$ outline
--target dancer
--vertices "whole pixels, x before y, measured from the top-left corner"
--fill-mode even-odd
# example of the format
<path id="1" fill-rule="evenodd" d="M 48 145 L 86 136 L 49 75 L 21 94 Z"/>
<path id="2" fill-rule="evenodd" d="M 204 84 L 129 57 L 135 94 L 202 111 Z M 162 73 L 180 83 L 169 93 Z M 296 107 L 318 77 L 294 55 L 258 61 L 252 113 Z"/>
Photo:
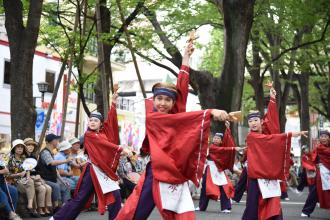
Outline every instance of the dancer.
<path id="1" fill-rule="evenodd" d="M 103 117 L 99 112 L 91 113 L 88 124 L 88 129 L 84 136 L 84 143 L 85 151 L 89 158 L 89 163 L 86 164 L 78 182 L 74 197 L 63 206 L 51 219 L 60 220 L 73 220 L 77 217 L 84 207 L 88 208 L 92 201 L 95 192 L 98 199 L 98 211 L 102 216 L 105 212 L 106 205 L 109 213 L 109 220 L 115 219 L 115 218 L 121 207 L 121 198 L 118 184 L 115 182 L 119 180 L 116 174 L 117 167 L 119 160 L 121 154 L 129 155 L 129 150 L 118 145 L 119 143 L 118 120 L 117 122 L 116 104 L 117 94 L 114 93 L 111 107 L 109 111 L 107 119 L 103 122 Z"/>
<path id="2" fill-rule="evenodd" d="M 242 219 L 245 220 L 264 220 L 268 219 L 277 220 L 282 219 L 282 214 L 280 200 L 281 191 L 280 188 L 279 180 L 285 180 L 284 171 L 287 167 L 288 159 L 290 153 L 291 137 L 297 137 L 301 135 L 306 135 L 307 132 L 292 132 L 280 134 L 279 123 L 275 100 L 276 96 L 276 92 L 271 83 L 266 86 L 270 86 L 270 94 L 271 98 L 268 107 L 268 111 L 262 120 L 259 112 L 255 112 L 248 115 L 248 123 L 250 130 L 246 140 L 247 146 L 247 160 L 248 166 L 247 170 L 248 174 L 248 189 L 246 209 L 245 210 Z"/>
<path id="3" fill-rule="evenodd" d="M 207 147 L 211 115 L 216 120 L 225 120 L 229 117 L 225 111 L 217 110 L 207 110 L 192 112 L 185 112 L 188 91 L 189 75 L 189 69 L 188 65 L 190 56 L 193 50 L 193 46 L 191 42 L 186 49 L 179 75 L 178 76 L 177 86 L 170 84 L 158 83 L 153 86 L 153 100 L 147 100 L 146 105 L 147 112 L 146 119 L 146 137 L 142 149 L 143 153 L 149 153 L 151 160 L 148 164 L 145 172 L 141 177 L 136 187 L 117 216 L 117 220 L 147 219 L 156 205 L 164 219 L 195 219 L 194 206 L 189 190 L 187 181 L 190 180 L 196 185 L 198 185 L 203 172 L 204 164 L 206 159 Z"/>
<path id="4" fill-rule="evenodd" d="M 290 153 L 290 156 L 288 160 L 288 165 L 285 170 L 284 173 L 285 171 L 285 181 L 281 181 L 280 183 L 281 191 L 281 199 L 287 201 L 289 201 L 290 200 L 288 196 L 287 189 L 288 191 L 288 185 L 287 181 L 290 177 L 290 170 L 292 165 L 293 167 L 294 163 L 292 159 L 293 155 L 294 154 Z"/>
<path id="5" fill-rule="evenodd" d="M 242 172 L 239 178 L 239 180 L 235 186 L 235 188 L 234 197 L 232 198 L 235 202 L 239 203 L 241 200 L 247 187 L 247 165 L 246 160 L 247 156 L 246 153 L 247 151 L 245 150 L 243 154 L 243 156 L 241 160 L 241 163 L 243 167 Z"/>
<path id="6" fill-rule="evenodd" d="M 232 170 L 234 165 L 236 152 L 242 148 L 235 147 L 235 143 L 230 131 L 229 127 L 229 123 L 226 122 L 227 129 L 226 129 L 224 137 L 222 133 L 216 133 L 213 138 L 213 144 L 210 146 L 206 169 L 203 177 L 201 193 L 200 197 L 199 206 L 196 210 L 204 211 L 207 209 L 208 203 L 210 198 L 217 201 L 220 198 L 221 210 L 222 213 L 231 213 L 231 203 L 230 199 L 234 196 L 234 188 L 230 180 L 224 171 L 228 169 Z"/>
<path id="7" fill-rule="evenodd" d="M 308 186 L 309 190 L 310 191 L 315 183 L 316 171 L 316 167 L 314 162 L 316 158 L 316 154 L 315 151 L 311 151 L 307 147 L 303 148 L 303 154 L 301 158 L 301 162 L 302 168 L 301 172 L 299 174 L 299 183 L 296 190 L 296 193 L 299 194 L 302 192 L 305 186 Z"/>
<path id="8" fill-rule="evenodd" d="M 316 165 L 316 184 L 312 185 L 310 188 L 309 194 L 306 201 L 301 214 L 301 217 L 309 217 L 314 210 L 318 201 L 320 204 L 320 208 L 326 209 L 330 209 L 330 162 L 330 133 L 325 130 L 320 131 L 319 143 L 315 149 L 316 157 L 314 161 Z"/>

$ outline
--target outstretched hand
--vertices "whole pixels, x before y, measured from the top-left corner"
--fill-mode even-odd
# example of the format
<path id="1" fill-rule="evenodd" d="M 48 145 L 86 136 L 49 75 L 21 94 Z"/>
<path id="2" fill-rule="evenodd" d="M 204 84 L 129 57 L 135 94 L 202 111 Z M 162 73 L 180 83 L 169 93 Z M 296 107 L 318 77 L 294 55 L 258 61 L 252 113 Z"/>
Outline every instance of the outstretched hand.
<path id="1" fill-rule="evenodd" d="M 276 97 L 276 91 L 273 86 L 273 81 L 269 81 L 264 85 L 270 89 L 270 97 L 275 99 Z"/>
<path id="2" fill-rule="evenodd" d="M 189 66 L 189 62 L 190 58 L 193 53 L 194 49 L 193 44 L 193 42 L 191 42 L 186 46 L 184 54 L 182 61 L 182 65 Z"/>
<path id="3" fill-rule="evenodd" d="M 298 132 L 292 132 L 292 137 L 296 137 L 303 136 L 307 138 L 308 136 L 308 131 L 302 131 Z"/>
<path id="4" fill-rule="evenodd" d="M 246 148 L 247 147 L 235 147 L 235 150 L 238 152 L 244 151 Z"/>
<path id="5" fill-rule="evenodd" d="M 220 121 L 224 121 L 228 120 L 228 114 L 227 112 L 223 110 L 214 109 L 211 111 L 211 115 L 212 115 L 214 120 Z"/>

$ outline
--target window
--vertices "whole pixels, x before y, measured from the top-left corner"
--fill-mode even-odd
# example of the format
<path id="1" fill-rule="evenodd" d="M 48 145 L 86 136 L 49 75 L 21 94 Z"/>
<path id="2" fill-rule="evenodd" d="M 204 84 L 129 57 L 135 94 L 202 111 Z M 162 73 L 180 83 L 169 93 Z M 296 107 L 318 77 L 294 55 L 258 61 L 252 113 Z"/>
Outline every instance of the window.
<path id="1" fill-rule="evenodd" d="M 48 91 L 46 92 L 53 93 L 54 91 L 55 77 L 55 73 L 47 71 L 46 72 L 46 81 L 49 85 L 48 87 Z"/>
<path id="2" fill-rule="evenodd" d="M 119 109 L 133 112 L 135 111 L 134 100 L 128 99 L 127 98 L 119 97 L 117 103 L 118 105 L 117 106 Z"/>
<path id="3" fill-rule="evenodd" d="M 5 60 L 4 63 L 4 84 L 10 84 L 10 61 Z"/>

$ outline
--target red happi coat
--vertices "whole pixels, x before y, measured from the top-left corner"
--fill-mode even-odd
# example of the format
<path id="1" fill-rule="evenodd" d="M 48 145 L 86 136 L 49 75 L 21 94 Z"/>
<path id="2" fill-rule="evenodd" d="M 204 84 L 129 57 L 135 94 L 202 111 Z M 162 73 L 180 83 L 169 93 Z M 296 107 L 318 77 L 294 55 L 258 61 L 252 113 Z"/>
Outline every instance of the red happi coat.
<path id="1" fill-rule="evenodd" d="M 96 165 L 98 167 L 109 177 L 116 182 L 119 178 L 116 174 L 117 167 L 119 162 L 120 155 L 122 148 L 118 146 L 119 142 L 119 133 L 117 117 L 116 106 L 117 105 L 113 104 L 112 105 L 107 118 L 103 125 L 103 128 L 98 132 L 93 131 L 89 130 L 85 132 L 84 139 L 84 143 L 85 149 L 87 153 L 92 164 Z M 76 188 L 75 195 L 79 193 L 79 189 L 82 181 L 85 174 L 86 168 L 89 167 L 93 184 L 98 200 L 98 210 L 100 214 L 104 214 L 106 206 L 116 201 L 111 192 L 103 194 L 95 172 L 91 164 L 90 166 L 85 166 L 83 171 L 81 175 Z M 94 195 L 92 195 L 87 203 L 85 208 L 89 207 L 92 201 Z"/>
<path id="2" fill-rule="evenodd" d="M 151 99 L 146 100 L 146 137 L 141 150 L 151 154 L 151 164 L 153 175 L 153 196 L 155 203 L 163 218 L 168 219 L 191 220 L 195 219 L 194 212 L 188 212 L 179 214 L 163 209 L 162 207 L 159 188 L 159 181 L 174 184 L 180 184 L 190 180 L 198 185 L 203 172 L 208 147 L 207 144 L 210 126 L 210 121 L 211 115 L 209 110 L 192 112 L 185 112 L 188 93 L 189 75 L 188 76 L 189 68 L 186 66 L 182 66 L 178 78 L 177 84 L 178 96 L 175 105 L 170 114 L 164 114 L 153 111 L 153 104 Z M 130 220 L 134 218 L 135 213 L 143 186 L 145 174 L 143 174 L 134 190 L 117 216 L 116 220 Z"/>
<path id="3" fill-rule="evenodd" d="M 292 156 L 290 156 L 287 162 L 288 166 L 286 166 L 284 172 L 285 172 L 284 177 L 285 175 L 285 181 L 280 182 L 281 192 L 287 192 L 287 180 L 289 179 L 290 175 L 290 169 L 293 164 L 294 166 L 294 163 L 291 157 Z"/>
<path id="4" fill-rule="evenodd" d="M 315 162 L 316 158 L 316 153 L 314 150 L 313 152 L 305 153 L 302 155 L 301 162 L 303 167 L 306 171 L 306 175 L 308 171 L 312 171 L 315 172 L 316 170 Z M 310 178 L 307 176 L 306 176 L 307 180 L 307 184 L 310 185 L 314 185 L 315 183 L 315 176 L 314 178 Z"/>
<path id="5" fill-rule="evenodd" d="M 227 128 L 224 135 L 223 141 L 221 146 L 217 146 L 213 144 L 209 147 L 209 155 L 210 160 L 214 161 L 219 171 L 223 171 L 227 169 L 232 170 L 234 165 L 236 152 L 235 149 L 236 146 L 230 130 L 231 129 Z M 214 200 L 218 200 L 220 197 L 220 191 L 219 186 L 215 185 L 212 181 L 210 170 L 209 166 L 207 166 L 206 187 L 206 195 Z M 232 183 L 225 173 L 228 183 L 229 184 L 222 186 L 228 198 L 233 198 L 235 189 Z"/>
<path id="6" fill-rule="evenodd" d="M 330 209 L 330 190 L 322 190 L 322 184 L 321 179 L 320 172 L 319 168 L 317 168 L 316 177 L 316 184 L 319 202 L 320 204 L 320 208 L 326 209 Z M 318 160 L 318 162 L 323 164 L 326 168 L 330 170 L 330 146 L 327 147 L 327 146 L 320 144 L 315 148 Z"/>
<path id="7" fill-rule="evenodd" d="M 279 121 L 275 99 L 271 98 L 268 107 L 268 111 L 265 115 L 262 127 L 262 134 L 254 132 L 250 132 L 247 137 L 247 155 L 248 167 L 247 169 L 248 177 L 252 179 L 278 179 L 284 181 L 286 180 L 285 175 L 287 169 L 288 171 L 290 157 L 291 139 L 291 133 L 287 134 L 280 134 L 280 130 Z M 281 210 L 280 197 L 276 197 L 267 199 L 263 199 L 260 194 L 258 206 L 258 214 L 259 220 L 264 220 L 272 218 L 274 216 L 281 215 Z"/>

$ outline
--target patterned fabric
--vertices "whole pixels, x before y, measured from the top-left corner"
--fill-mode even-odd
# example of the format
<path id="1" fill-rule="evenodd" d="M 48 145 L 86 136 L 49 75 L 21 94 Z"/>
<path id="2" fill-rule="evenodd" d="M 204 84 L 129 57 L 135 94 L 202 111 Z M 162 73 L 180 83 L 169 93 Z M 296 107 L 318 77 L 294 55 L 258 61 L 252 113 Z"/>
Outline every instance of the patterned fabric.
<path id="1" fill-rule="evenodd" d="M 127 160 L 127 157 L 124 157 L 120 159 L 118 170 L 118 175 L 122 178 L 126 178 L 128 173 L 135 172 L 139 173 L 143 171 L 143 165 L 141 160 L 137 160 L 135 165 Z"/>
<path id="2" fill-rule="evenodd" d="M 8 167 L 10 174 L 15 174 L 23 172 L 24 170 L 22 166 L 23 162 L 24 161 L 26 157 L 23 154 L 20 159 L 16 159 L 15 156 L 16 155 L 11 155 L 9 159 L 8 166 Z M 16 178 L 9 178 L 11 183 L 16 185 L 18 180 L 22 179 L 24 177 L 18 177 Z"/>
<path id="3" fill-rule="evenodd" d="M 49 164 L 54 161 L 53 155 L 46 150 L 45 150 L 41 152 L 40 155 L 40 159 L 45 162 L 46 165 L 50 165 Z"/>

